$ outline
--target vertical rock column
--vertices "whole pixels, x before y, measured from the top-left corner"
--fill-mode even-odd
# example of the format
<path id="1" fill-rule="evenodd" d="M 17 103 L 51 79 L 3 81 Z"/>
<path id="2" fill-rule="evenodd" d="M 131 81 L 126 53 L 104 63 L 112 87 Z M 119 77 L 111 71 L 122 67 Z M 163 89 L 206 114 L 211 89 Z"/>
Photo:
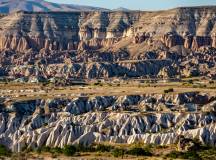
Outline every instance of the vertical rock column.
<path id="1" fill-rule="evenodd" d="M 214 48 L 216 48 L 216 33 L 214 33 L 213 35 L 212 33 L 211 39 L 212 37 L 212 42 L 211 46 Z"/>
<path id="2" fill-rule="evenodd" d="M 170 48 L 177 45 L 183 45 L 184 43 L 184 41 L 182 37 L 173 33 L 168 33 L 164 35 L 163 35 L 161 39 L 161 40 L 166 46 Z"/>
<path id="3" fill-rule="evenodd" d="M 212 37 L 202 36 L 196 36 L 193 38 L 192 47 L 191 48 L 195 50 L 203 46 L 210 46 L 212 41 L 211 38 Z"/>
<path id="4" fill-rule="evenodd" d="M 192 45 L 193 40 L 193 36 L 191 35 L 187 35 L 186 37 L 185 35 L 184 42 L 184 47 L 188 49 L 190 49 Z"/>

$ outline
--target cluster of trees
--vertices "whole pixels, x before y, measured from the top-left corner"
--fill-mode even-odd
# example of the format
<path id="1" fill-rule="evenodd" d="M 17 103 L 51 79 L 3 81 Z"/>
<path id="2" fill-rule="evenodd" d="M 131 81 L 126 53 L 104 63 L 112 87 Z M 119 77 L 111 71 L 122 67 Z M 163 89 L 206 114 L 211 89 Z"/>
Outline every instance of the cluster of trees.
<path id="1" fill-rule="evenodd" d="M 123 158 L 127 153 L 127 155 L 142 156 L 151 156 L 153 155 L 150 149 L 141 147 L 132 147 L 128 149 L 119 148 L 112 146 L 100 144 L 93 146 L 88 146 L 88 147 L 80 145 L 74 146 L 70 145 L 63 148 L 61 148 L 55 147 L 57 148 L 44 147 L 37 149 L 37 152 L 41 153 L 42 152 L 49 152 L 53 154 L 63 154 L 67 156 L 73 156 L 77 153 L 82 152 L 100 152 L 102 153 L 107 152 L 111 153 L 114 157 L 121 157 Z"/>

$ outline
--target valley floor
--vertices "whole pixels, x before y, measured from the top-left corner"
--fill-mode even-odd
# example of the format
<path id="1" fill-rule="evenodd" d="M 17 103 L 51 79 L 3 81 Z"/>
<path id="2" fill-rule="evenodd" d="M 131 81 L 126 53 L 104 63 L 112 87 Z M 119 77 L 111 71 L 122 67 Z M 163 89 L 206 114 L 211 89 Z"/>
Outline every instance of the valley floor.
<path id="1" fill-rule="evenodd" d="M 101 96 L 114 96 L 131 95 L 154 94 L 163 94 L 165 90 L 172 88 L 173 90 L 171 94 L 175 94 L 187 92 L 196 92 L 207 93 L 211 95 L 215 95 L 216 85 L 216 81 L 201 80 L 199 78 L 195 79 L 186 79 L 179 81 L 167 81 L 162 79 L 158 81 L 154 80 L 144 80 L 140 79 L 136 80 L 112 81 L 113 80 L 106 81 L 94 80 L 96 81 L 85 82 L 84 85 L 62 86 L 56 86 L 51 83 L 47 84 L 39 83 L 18 83 L 14 82 L 4 83 L 0 83 L 0 93 L 4 98 L 4 96 L 11 100 L 27 100 L 39 98 L 41 99 L 54 98 L 71 98 L 78 97 Z"/>

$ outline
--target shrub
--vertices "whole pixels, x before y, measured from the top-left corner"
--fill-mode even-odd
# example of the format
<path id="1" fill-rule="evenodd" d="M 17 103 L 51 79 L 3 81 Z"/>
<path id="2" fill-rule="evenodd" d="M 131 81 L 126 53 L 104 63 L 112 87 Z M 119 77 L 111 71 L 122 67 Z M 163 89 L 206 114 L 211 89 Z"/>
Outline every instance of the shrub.
<path id="1" fill-rule="evenodd" d="M 71 145 L 67 145 L 69 146 L 65 146 L 62 150 L 63 154 L 65 154 L 67 156 L 73 156 L 76 152 L 76 147 L 75 147 Z"/>
<path id="2" fill-rule="evenodd" d="M 190 151 L 186 152 L 181 155 L 182 157 L 179 158 L 194 160 L 200 160 L 201 159 L 199 155 L 198 155 L 196 151 Z"/>
<path id="3" fill-rule="evenodd" d="M 213 79 L 212 81 L 209 81 L 209 84 L 214 84 L 214 83 Z"/>
<path id="4" fill-rule="evenodd" d="M 63 152 L 61 148 L 57 147 L 53 148 L 51 148 L 50 151 L 52 153 L 58 153 L 59 154 Z"/>
<path id="5" fill-rule="evenodd" d="M 38 153 L 45 152 L 50 152 L 51 148 L 46 146 L 42 146 L 44 147 L 39 148 L 36 150 Z"/>
<path id="6" fill-rule="evenodd" d="M 97 150 L 95 151 L 104 152 L 110 152 L 113 147 L 101 144 L 98 144 L 95 149 Z"/>
<path id="7" fill-rule="evenodd" d="M 142 156 L 152 156 L 152 154 L 148 149 L 144 149 L 140 147 L 133 147 L 135 148 L 131 148 L 131 149 L 127 151 L 127 154 L 131 155 Z"/>
<path id="8" fill-rule="evenodd" d="M 92 146 L 84 146 L 80 144 L 76 146 L 74 147 L 76 147 L 76 151 L 79 152 L 95 152 L 95 148 Z"/>
<path id="9" fill-rule="evenodd" d="M 163 93 L 167 93 L 174 92 L 174 90 L 175 89 L 171 88 L 163 91 L 165 92 Z"/>
<path id="10" fill-rule="evenodd" d="M 102 86 L 104 85 L 100 82 L 96 82 L 92 85 L 97 86 Z"/>
<path id="11" fill-rule="evenodd" d="M 180 154 L 184 154 L 182 152 L 174 151 L 170 152 L 170 153 L 166 155 L 166 157 L 176 159 L 180 157 L 182 155 Z"/>
<path id="12" fill-rule="evenodd" d="M 190 84 L 193 84 L 193 80 L 188 80 L 189 85 Z"/>
<path id="13" fill-rule="evenodd" d="M 167 158 L 178 159 L 184 159 L 197 160 L 201 159 L 197 152 L 195 151 L 181 152 L 177 151 L 173 151 L 166 155 Z"/>
<path id="14" fill-rule="evenodd" d="M 214 148 L 209 148 L 211 149 L 207 149 L 202 151 L 198 153 L 201 159 L 207 159 L 212 160 L 210 159 L 215 159 L 216 155 L 216 149 Z"/>
<path id="15" fill-rule="evenodd" d="M 122 149 L 115 148 L 112 152 L 113 156 L 116 157 L 122 157 L 122 160 L 125 153 L 125 151 L 126 150 Z"/>
<path id="16" fill-rule="evenodd" d="M 97 82 L 96 82 L 92 85 L 97 86 L 101 83 Z"/>
<path id="17" fill-rule="evenodd" d="M 10 156 L 11 155 L 11 151 L 7 149 L 4 145 L 0 145 L 0 156 Z"/>

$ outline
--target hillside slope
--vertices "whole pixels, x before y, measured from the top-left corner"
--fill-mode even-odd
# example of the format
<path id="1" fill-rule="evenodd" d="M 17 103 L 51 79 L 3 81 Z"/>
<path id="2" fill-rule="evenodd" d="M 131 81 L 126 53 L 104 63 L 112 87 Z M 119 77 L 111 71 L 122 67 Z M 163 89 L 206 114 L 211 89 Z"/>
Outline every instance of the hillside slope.
<path id="1" fill-rule="evenodd" d="M 24 11 L 39 12 L 58 11 L 82 11 L 101 10 L 107 10 L 105 9 L 95 7 L 85 6 L 76 5 L 68 4 L 61 4 L 53 3 L 42 0 L 0 0 L 0 13 L 9 13 L 17 11 Z"/>
<path id="2" fill-rule="evenodd" d="M 34 65 L 40 63 L 48 65 L 55 64 L 58 69 L 57 74 L 62 73 L 62 65 L 66 62 L 72 64 L 65 72 L 64 77 L 99 78 L 118 76 L 127 76 L 131 77 L 150 76 L 174 77 L 177 75 L 187 76 L 200 75 L 207 75 L 216 76 L 215 72 L 216 28 L 216 7 L 195 7 L 179 8 L 157 12 L 125 11 L 100 12 L 94 11 L 90 12 L 40 12 L 36 13 L 32 12 L 18 12 L 7 15 L 3 15 L 0 19 L 0 49 L 2 53 L 0 57 L 2 65 L 17 65 L 17 68 L 10 68 L 10 70 L 17 70 L 14 72 L 10 72 L 4 68 L 2 73 L 17 77 L 17 72 L 25 70 L 19 65 L 29 64 Z M 49 77 L 49 66 L 43 66 L 40 76 Z M 34 68 L 30 72 L 40 72 Z M 119 63 L 122 61 L 127 61 L 127 63 Z M 72 69 L 75 72 L 69 73 Z M 51 77 L 56 75 L 53 72 Z M 104 62 L 110 62 L 105 65 Z M 94 64 L 88 63 L 93 61 Z"/>

